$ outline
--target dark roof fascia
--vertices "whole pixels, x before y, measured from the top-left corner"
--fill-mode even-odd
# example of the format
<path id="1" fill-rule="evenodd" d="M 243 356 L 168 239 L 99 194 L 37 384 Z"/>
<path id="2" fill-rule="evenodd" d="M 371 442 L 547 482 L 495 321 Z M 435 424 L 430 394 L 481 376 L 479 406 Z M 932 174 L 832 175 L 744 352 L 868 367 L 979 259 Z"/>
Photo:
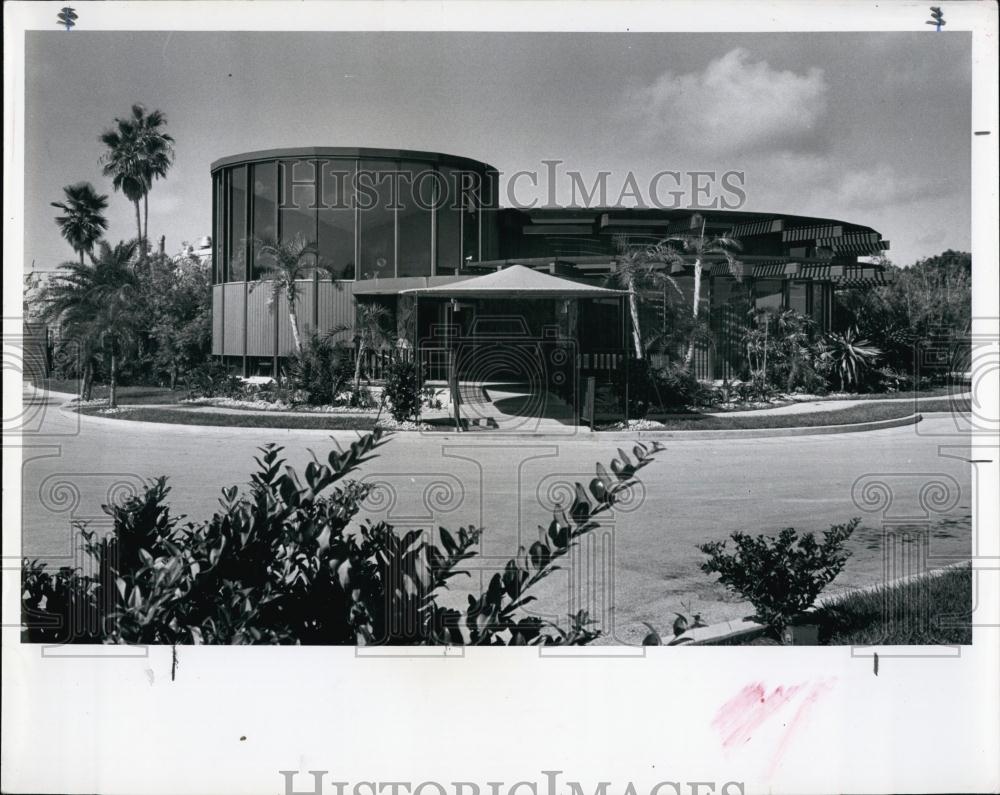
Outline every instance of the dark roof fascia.
<path id="1" fill-rule="evenodd" d="M 469 158 L 442 153 L 417 150 L 350 147 L 297 147 L 260 150 L 227 156 L 213 161 L 210 168 L 212 173 L 229 166 L 272 160 L 319 158 L 409 160 L 428 162 L 437 165 L 448 165 L 478 171 L 497 171 L 494 167 L 486 163 Z"/>

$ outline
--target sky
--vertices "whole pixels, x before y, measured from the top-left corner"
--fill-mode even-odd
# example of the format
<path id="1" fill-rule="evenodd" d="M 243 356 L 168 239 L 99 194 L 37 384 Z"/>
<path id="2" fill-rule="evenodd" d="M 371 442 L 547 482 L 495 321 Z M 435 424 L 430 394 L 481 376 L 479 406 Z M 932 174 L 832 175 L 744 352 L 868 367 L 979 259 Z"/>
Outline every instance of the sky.
<path id="1" fill-rule="evenodd" d="M 890 259 L 903 266 L 949 248 L 970 249 L 971 35 L 912 33 L 462 33 L 128 32 L 80 31 L 28 31 L 26 42 L 25 189 L 25 268 L 51 269 L 74 256 L 52 220 L 64 185 L 87 180 L 110 197 L 108 238 L 115 240 L 133 236 L 134 210 L 101 173 L 99 134 L 135 102 L 164 111 L 177 148 L 175 165 L 150 193 L 150 238 L 166 235 L 167 252 L 178 252 L 181 242 L 212 233 L 210 163 L 219 157 L 260 149 L 300 146 L 363 146 L 438 151 L 486 161 L 508 176 L 520 170 L 545 171 L 544 160 L 560 160 L 555 198 L 564 205 L 573 199 L 564 171 L 578 171 L 588 187 L 599 171 L 610 171 L 608 204 L 614 204 L 629 172 L 642 187 L 659 171 L 742 171 L 746 200 L 741 210 L 822 216 L 873 227 L 891 242 Z M 546 199 L 545 178 L 537 196 Z"/>

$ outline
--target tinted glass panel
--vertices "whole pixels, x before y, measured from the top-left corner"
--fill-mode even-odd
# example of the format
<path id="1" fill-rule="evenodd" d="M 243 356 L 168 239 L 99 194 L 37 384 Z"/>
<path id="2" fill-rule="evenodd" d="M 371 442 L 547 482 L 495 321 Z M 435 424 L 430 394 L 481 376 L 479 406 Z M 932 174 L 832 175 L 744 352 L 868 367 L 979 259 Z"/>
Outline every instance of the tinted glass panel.
<path id="1" fill-rule="evenodd" d="M 223 213 L 224 209 L 223 194 L 223 176 L 220 172 L 214 179 L 214 204 L 215 212 L 213 236 L 214 245 L 213 250 L 213 266 L 212 270 L 214 283 L 219 283 L 223 281 L 224 246 L 223 231 L 225 229 Z"/>
<path id="2" fill-rule="evenodd" d="M 792 282 L 789 286 L 788 308 L 800 314 L 806 315 L 807 310 L 807 291 L 809 284 L 802 282 Z"/>
<path id="3" fill-rule="evenodd" d="M 479 210 L 481 181 L 478 174 L 471 172 L 462 172 L 463 219 L 462 228 L 462 255 L 465 262 L 480 260 L 479 249 Z"/>
<path id="4" fill-rule="evenodd" d="M 246 189 L 247 167 L 239 166 L 230 171 L 230 186 L 228 240 L 227 246 L 229 266 L 227 281 L 241 281 L 245 279 L 246 247 L 247 193 Z"/>
<path id="5" fill-rule="evenodd" d="M 384 161 L 360 161 L 357 181 L 359 213 L 359 247 L 360 257 L 358 278 L 391 277 L 395 275 L 395 215 L 392 192 L 393 182 L 392 171 L 395 166 Z"/>
<path id="6" fill-rule="evenodd" d="M 439 172 L 442 178 L 441 183 L 442 189 L 447 190 L 447 194 L 437 205 L 436 221 L 437 225 L 437 263 L 436 274 L 456 274 L 462 261 L 461 248 L 461 229 L 462 217 L 461 206 L 457 198 L 459 173 L 449 168 L 441 168 Z"/>
<path id="7" fill-rule="evenodd" d="M 281 202 L 279 209 L 279 223 L 282 243 L 290 242 L 299 237 L 307 243 L 314 244 L 316 240 L 316 225 L 317 213 L 315 207 L 316 199 L 315 164 L 311 161 L 286 161 L 281 164 L 282 185 Z"/>
<path id="8" fill-rule="evenodd" d="M 321 258 L 332 270 L 336 279 L 355 279 L 355 210 L 353 206 L 355 170 L 355 160 L 346 161 L 329 161 L 321 164 L 321 178 L 322 206 L 318 213 L 318 245 Z"/>
<path id="9" fill-rule="evenodd" d="M 782 306 L 783 288 L 783 282 L 779 280 L 762 280 L 755 283 L 754 287 L 755 301 L 756 308 L 780 310 Z"/>
<path id="10" fill-rule="evenodd" d="M 398 215 L 398 255 L 397 276 L 431 276 L 432 208 L 435 200 L 436 182 L 433 168 L 417 163 L 402 163 L 399 181 L 400 197 Z"/>
<path id="11" fill-rule="evenodd" d="M 482 191 L 483 201 L 480 211 L 482 213 L 480 254 L 483 260 L 491 260 L 499 257 L 497 235 L 497 214 L 495 209 L 499 202 L 499 188 L 496 172 L 487 172 L 484 178 Z"/>
<path id="12" fill-rule="evenodd" d="M 264 163 L 253 166 L 253 236 L 258 240 L 272 240 L 277 238 L 277 202 L 278 192 L 277 163 Z M 260 263 L 255 258 L 252 278 L 257 279 L 260 275 Z"/>
<path id="13" fill-rule="evenodd" d="M 814 283 L 810 285 L 812 292 L 812 298 L 810 310 L 811 315 L 821 329 L 825 330 L 827 327 L 827 314 L 826 309 L 827 305 L 825 285 L 818 283 Z"/>

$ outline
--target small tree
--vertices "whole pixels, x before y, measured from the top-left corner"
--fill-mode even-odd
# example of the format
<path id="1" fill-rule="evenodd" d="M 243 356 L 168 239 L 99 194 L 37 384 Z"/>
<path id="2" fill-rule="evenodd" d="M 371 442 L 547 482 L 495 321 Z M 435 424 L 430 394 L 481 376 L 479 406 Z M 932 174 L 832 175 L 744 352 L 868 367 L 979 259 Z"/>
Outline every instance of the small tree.
<path id="1" fill-rule="evenodd" d="M 820 544 L 812 533 L 799 534 L 792 528 L 786 528 L 776 536 L 752 536 L 738 531 L 731 534 L 730 538 L 736 549 L 728 550 L 728 541 L 704 543 L 697 547 L 709 557 L 700 567 L 707 574 L 717 573 L 722 584 L 751 603 L 755 609 L 755 619 L 769 628 L 776 638 L 780 638 L 786 626 L 804 611 L 812 607 L 821 591 L 839 574 L 851 554 L 845 545 L 860 522 L 857 517 L 845 524 L 831 526 L 823 535 L 823 540 Z"/>
<path id="2" fill-rule="evenodd" d="M 79 340 L 83 351 L 101 349 L 109 356 L 109 404 L 111 408 L 117 407 L 117 391 L 118 369 L 122 356 L 134 349 L 138 334 L 140 307 L 139 281 L 134 265 L 136 241 L 119 242 L 114 248 L 102 241 L 97 256 L 92 256 L 92 267 L 73 262 L 60 265 L 60 279 L 47 290 L 49 301 L 45 310 L 45 318 L 63 323 L 64 332 Z"/>
<path id="3" fill-rule="evenodd" d="M 157 369 L 168 374 L 171 389 L 175 389 L 182 375 L 208 359 L 211 346 L 211 284 L 209 270 L 195 258 L 184 258 L 175 262 L 162 255 L 152 257 L 150 268 L 142 276 L 142 289 L 148 312 L 145 332 L 155 347 L 153 361 Z"/>
<path id="4" fill-rule="evenodd" d="M 417 373 L 415 363 L 411 360 L 396 357 L 389 365 L 385 374 L 384 394 L 389 403 L 391 415 L 398 423 L 414 418 L 420 406 L 420 398 L 417 388 Z"/>
<path id="5" fill-rule="evenodd" d="M 299 233 L 290 241 L 278 241 L 272 238 L 254 240 L 255 265 L 261 274 L 258 281 L 251 283 L 249 288 L 252 292 L 258 285 L 266 285 L 270 288 L 269 305 L 273 309 L 277 300 L 283 295 L 287 303 L 290 327 L 296 355 L 302 354 L 302 345 L 296 310 L 298 291 L 297 281 L 304 278 L 315 270 L 326 273 L 333 278 L 333 269 L 320 258 L 316 244 L 309 242 Z"/>
<path id="6" fill-rule="evenodd" d="M 379 304 L 366 302 L 358 303 L 356 311 L 357 322 L 355 327 L 356 353 L 354 380 L 354 386 L 356 394 L 360 389 L 360 383 L 362 371 L 362 362 L 364 354 L 369 351 L 374 352 L 387 345 L 391 344 L 393 340 L 392 333 L 387 329 L 387 325 L 392 316 L 387 308 Z"/>

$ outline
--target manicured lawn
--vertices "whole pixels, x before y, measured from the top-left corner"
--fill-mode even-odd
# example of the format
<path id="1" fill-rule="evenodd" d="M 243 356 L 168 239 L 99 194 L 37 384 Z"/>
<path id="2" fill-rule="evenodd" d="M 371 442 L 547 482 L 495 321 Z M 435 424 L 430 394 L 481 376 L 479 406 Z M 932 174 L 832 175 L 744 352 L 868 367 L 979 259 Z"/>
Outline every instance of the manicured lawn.
<path id="1" fill-rule="evenodd" d="M 230 413 L 201 410 L 185 407 L 160 407 L 141 404 L 146 403 L 164 403 L 162 392 L 181 398 L 184 392 L 155 391 L 156 387 L 125 387 L 135 391 L 128 398 L 123 394 L 119 404 L 130 408 L 118 414 L 100 414 L 100 407 L 87 406 L 80 410 L 84 413 L 116 419 L 203 426 L 335 430 L 339 429 L 368 430 L 373 429 L 375 418 L 369 415 L 338 415 L 307 413 Z M 724 430 L 811 427 L 860 423 L 906 417 L 914 412 L 914 403 L 906 402 L 901 404 L 869 403 L 831 411 L 794 414 L 712 416 L 696 414 L 664 420 L 662 430 Z M 953 411 L 953 401 L 947 398 L 937 398 L 918 402 L 915 409 L 922 412 Z M 451 420 L 428 424 L 427 430 L 451 431 Z"/>
<path id="2" fill-rule="evenodd" d="M 118 414 L 99 414 L 99 408 L 81 408 L 82 413 L 110 418 L 151 422 L 202 426 L 272 428 L 280 429 L 359 430 L 367 431 L 373 429 L 375 418 L 370 416 L 347 415 L 285 414 L 278 416 L 266 413 L 244 414 L 199 411 L 185 408 L 166 408 L 139 406 Z"/>
<path id="3" fill-rule="evenodd" d="M 810 399 L 806 401 L 787 399 L 776 400 L 768 404 L 737 404 L 729 406 L 717 406 L 710 409 L 714 413 L 737 413 L 758 410 L 762 408 L 775 408 L 804 402 L 845 401 L 859 402 L 872 401 L 896 401 L 900 404 L 931 398 L 945 398 L 966 394 L 969 386 L 956 384 L 931 387 L 918 391 L 881 392 L 869 393 L 836 393 Z"/>
<path id="4" fill-rule="evenodd" d="M 900 399 L 919 399 L 963 394 L 970 390 L 970 384 L 955 384 L 930 387 L 919 390 L 901 390 L 897 392 L 882 392 L 851 394 L 841 394 L 829 399 L 864 401 L 871 400 Z"/>
<path id="5" fill-rule="evenodd" d="M 816 613 L 820 626 L 820 642 L 831 645 L 911 645 L 972 644 L 972 582 L 971 566 L 961 566 L 939 575 L 920 579 L 903 585 L 847 595 L 818 609 Z"/>
<path id="6" fill-rule="evenodd" d="M 759 415 L 733 413 L 726 416 L 697 415 L 663 419 L 663 430 L 723 430 L 810 427 L 851 424 L 894 419 L 910 416 L 916 411 L 921 412 L 952 411 L 955 407 L 949 398 L 935 398 L 916 402 L 886 403 L 866 403 L 846 408 L 817 412 Z M 959 408 L 967 412 L 969 403 L 965 400 Z"/>
<path id="7" fill-rule="evenodd" d="M 118 387 L 118 401 L 120 405 L 169 404 L 176 403 L 188 396 L 185 389 L 171 390 L 166 387 L 142 385 Z M 79 382 L 74 379 L 63 380 L 47 379 L 40 386 L 45 389 L 56 392 L 79 394 Z M 107 399 L 109 395 L 108 385 L 94 384 L 93 389 L 92 399 Z"/>

